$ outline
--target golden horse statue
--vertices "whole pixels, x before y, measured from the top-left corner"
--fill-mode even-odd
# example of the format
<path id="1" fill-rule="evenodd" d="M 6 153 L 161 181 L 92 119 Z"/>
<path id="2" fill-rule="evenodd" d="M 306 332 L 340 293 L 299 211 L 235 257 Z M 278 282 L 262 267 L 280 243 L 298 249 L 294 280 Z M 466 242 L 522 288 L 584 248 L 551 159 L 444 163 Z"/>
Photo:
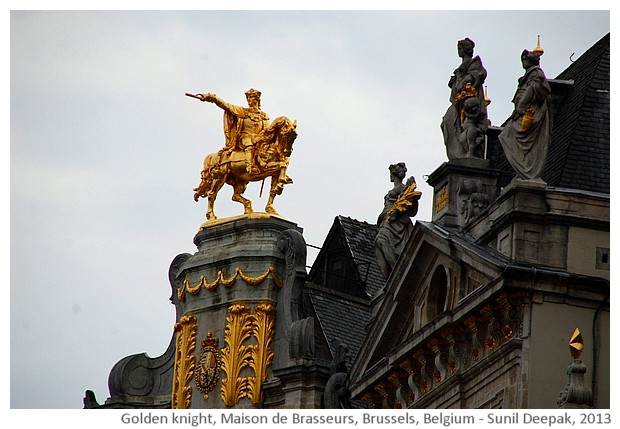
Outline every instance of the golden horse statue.
<path id="1" fill-rule="evenodd" d="M 257 138 L 253 143 L 250 154 L 250 164 L 248 164 L 248 150 L 240 147 L 225 147 L 216 153 L 210 154 L 205 158 L 199 186 L 195 188 L 194 200 L 198 201 L 201 196 L 208 199 L 208 205 L 206 216 L 208 220 L 215 220 L 214 205 L 218 193 L 225 183 L 233 187 L 232 200 L 244 204 L 244 214 L 253 213 L 252 202 L 243 195 L 249 182 L 260 181 L 271 176 L 271 183 L 268 200 L 265 209 L 268 214 L 278 214 L 273 205 L 274 197 L 282 193 L 284 185 L 292 183 L 292 179 L 286 174 L 293 143 L 297 136 L 297 121 L 293 122 L 285 116 L 279 116 Z"/>

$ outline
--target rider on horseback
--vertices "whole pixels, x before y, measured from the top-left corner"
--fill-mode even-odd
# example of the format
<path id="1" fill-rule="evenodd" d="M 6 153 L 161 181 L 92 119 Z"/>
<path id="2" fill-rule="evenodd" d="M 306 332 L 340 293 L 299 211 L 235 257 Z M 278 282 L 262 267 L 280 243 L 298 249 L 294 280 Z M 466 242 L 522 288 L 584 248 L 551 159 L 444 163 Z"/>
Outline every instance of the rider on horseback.
<path id="1" fill-rule="evenodd" d="M 249 107 L 233 106 L 213 94 L 196 94 L 186 93 L 186 95 L 207 102 L 212 102 L 224 110 L 225 147 L 217 152 L 206 156 L 201 173 L 201 182 L 195 190 L 194 200 L 204 197 L 208 199 L 207 220 L 217 220 L 213 208 L 217 194 L 225 183 L 233 187 L 232 200 L 244 204 L 244 214 L 253 213 L 252 202 L 242 195 L 249 183 L 271 177 L 271 184 L 265 209 L 265 213 L 278 214 L 273 205 L 274 196 L 282 194 L 284 185 L 292 183 L 292 179 L 286 174 L 293 143 L 297 136 L 297 123 L 284 116 L 277 117 L 271 124 L 267 114 L 260 110 L 260 92 L 251 88 L 245 93 Z"/>
<path id="2" fill-rule="evenodd" d="M 243 151 L 246 165 L 246 170 L 249 174 L 254 167 L 253 162 L 253 151 L 254 145 L 269 127 L 269 118 L 267 114 L 261 111 L 260 104 L 261 92 L 254 89 L 249 89 L 245 94 L 249 107 L 235 106 L 224 101 L 214 94 L 196 94 L 196 98 L 206 102 L 212 102 L 224 110 L 224 132 L 226 140 L 224 150 L 228 150 L 232 151 L 236 150 Z"/>

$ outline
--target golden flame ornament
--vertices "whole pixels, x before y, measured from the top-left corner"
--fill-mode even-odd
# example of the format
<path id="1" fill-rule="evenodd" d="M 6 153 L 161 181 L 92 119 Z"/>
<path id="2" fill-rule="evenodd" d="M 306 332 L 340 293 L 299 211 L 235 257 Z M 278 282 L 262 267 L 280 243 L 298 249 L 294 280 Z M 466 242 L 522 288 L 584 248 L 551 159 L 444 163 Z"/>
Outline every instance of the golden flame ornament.
<path id="1" fill-rule="evenodd" d="M 570 338 L 569 345 L 570 351 L 573 359 L 578 359 L 582 352 L 584 348 L 583 338 L 580 331 L 577 327 Z"/>

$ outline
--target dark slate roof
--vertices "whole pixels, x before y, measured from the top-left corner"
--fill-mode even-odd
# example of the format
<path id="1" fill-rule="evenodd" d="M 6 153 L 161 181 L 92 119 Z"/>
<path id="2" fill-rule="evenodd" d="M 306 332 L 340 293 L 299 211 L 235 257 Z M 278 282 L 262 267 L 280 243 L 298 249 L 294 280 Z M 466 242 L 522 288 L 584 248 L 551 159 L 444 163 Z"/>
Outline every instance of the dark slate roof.
<path id="1" fill-rule="evenodd" d="M 366 335 L 367 326 L 372 316 L 372 308 L 369 304 L 365 304 L 359 300 L 346 299 L 348 298 L 316 289 L 308 292 L 319 324 L 329 345 L 330 351 L 333 357 L 335 352 L 334 348 L 335 344 L 334 340 L 338 340 L 349 347 L 349 365 L 353 362 L 359 351 Z"/>
<path id="2" fill-rule="evenodd" d="M 370 298 L 376 295 L 383 286 L 385 281 L 377 265 L 374 247 L 374 241 L 378 231 L 377 225 L 372 224 L 343 216 L 338 216 L 337 219 L 342 227 L 346 241 L 359 272 L 361 279 L 365 284 L 366 291 Z"/>
<path id="3" fill-rule="evenodd" d="M 553 186 L 580 189 L 595 192 L 610 193 L 610 34 L 608 33 L 558 76 L 557 80 L 570 80 L 574 81 L 569 91 L 554 102 L 556 108 L 553 120 L 553 132 L 544 177 L 548 184 Z"/>
<path id="4" fill-rule="evenodd" d="M 349 363 L 353 362 L 359 351 L 366 334 L 367 327 L 372 317 L 372 307 L 370 299 L 381 290 L 385 282 L 379 270 L 376 260 L 374 249 L 374 242 L 378 229 L 376 225 L 371 224 L 344 216 L 337 216 L 320 253 L 313 265 L 309 279 L 310 283 L 306 283 L 305 292 L 309 298 L 319 326 L 327 341 L 332 356 L 334 356 L 335 339 L 349 346 Z M 324 253 L 332 246 L 343 246 L 347 249 L 356 271 L 354 284 L 363 284 L 365 293 L 357 294 L 350 288 L 342 290 L 336 290 L 328 284 L 317 284 L 313 282 L 320 279 L 318 272 L 322 269 L 324 262 Z"/>

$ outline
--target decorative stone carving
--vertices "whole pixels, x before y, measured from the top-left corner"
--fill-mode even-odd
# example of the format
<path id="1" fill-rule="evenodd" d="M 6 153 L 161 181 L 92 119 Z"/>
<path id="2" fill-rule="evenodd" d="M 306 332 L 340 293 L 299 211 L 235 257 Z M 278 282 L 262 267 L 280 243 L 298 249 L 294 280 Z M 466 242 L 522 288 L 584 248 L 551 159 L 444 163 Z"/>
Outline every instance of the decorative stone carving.
<path id="1" fill-rule="evenodd" d="M 419 374 L 418 370 L 419 364 L 410 358 L 406 358 L 400 363 L 399 367 L 406 371 L 407 375 L 407 384 L 411 392 L 411 401 L 414 401 L 422 396 L 422 392 L 421 392 L 419 387 L 419 383 L 416 382 L 416 378 L 419 378 Z"/>
<path id="2" fill-rule="evenodd" d="M 423 347 L 413 353 L 413 357 L 419 362 L 420 366 L 419 374 L 421 378 L 419 383 L 422 394 L 426 394 L 432 389 L 433 385 L 433 376 L 435 371 L 433 366 L 431 362 L 427 359 L 426 351 Z"/>
<path id="3" fill-rule="evenodd" d="M 347 364 L 349 356 L 349 349 L 347 345 L 338 340 L 334 340 L 333 349 L 333 355 L 330 367 L 330 377 L 325 385 L 324 400 L 324 407 L 327 409 L 351 408 L 350 398 L 351 394 L 345 383 L 348 371 Z"/>
<path id="4" fill-rule="evenodd" d="M 449 362 L 448 354 L 443 344 L 440 343 L 439 339 L 435 338 L 429 341 L 428 346 L 433 352 L 435 355 L 434 361 L 435 369 L 433 372 L 433 377 L 436 383 L 438 384 L 446 380 L 451 374 L 448 364 Z"/>
<path id="5" fill-rule="evenodd" d="M 197 389 L 202 393 L 205 401 L 208 399 L 208 393 L 214 389 L 219 379 L 221 368 L 221 359 L 218 348 L 218 338 L 213 336 L 213 332 L 208 332 L 206 337 L 201 341 L 201 351 L 199 356 L 198 365 L 195 372 L 195 381 Z"/>
<path id="6" fill-rule="evenodd" d="M 311 316 L 310 317 L 293 322 L 290 329 L 290 333 L 289 354 L 291 359 L 315 357 L 314 324 L 314 320 Z"/>
<path id="7" fill-rule="evenodd" d="M 480 180 L 470 179 L 464 179 L 459 183 L 458 194 L 460 202 L 459 221 L 459 225 L 465 225 L 472 219 L 477 216 L 489 206 L 491 200 L 490 196 L 483 192 L 483 187 Z"/>
<path id="8" fill-rule="evenodd" d="M 446 339 L 449 345 L 448 352 L 448 361 L 447 365 L 451 376 L 452 375 L 458 373 L 465 364 L 463 361 L 465 354 L 465 343 L 461 333 L 460 334 L 461 329 L 451 327 L 441 332 L 442 337 Z"/>
<path id="9" fill-rule="evenodd" d="M 289 229 L 282 232 L 277 241 L 278 249 L 285 255 L 285 271 L 282 282 L 281 298 L 279 301 L 283 303 L 283 310 L 282 314 L 284 325 L 288 326 L 301 319 L 301 294 L 307 275 L 306 267 L 307 249 L 302 233 L 294 229 Z"/>
<path id="10" fill-rule="evenodd" d="M 340 372 L 330 376 L 325 386 L 324 399 L 324 407 L 327 409 L 348 409 L 352 408 L 350 401 L 350 392 L 346 386 L 345 383 L 348 373 Z"/>
<path id="11" fill-rule="evenodd" d="M 559 408 L 592 408 L 592 390 L 585 380 L 585 374 L 587 371 L 587 367 L 581 360 L 575 359 L 568 367 L 566 371 L 567 375 L 567 384 L 563 391 L 560 394 L 557 403 Z"/>
<path id="12" fill-rule="evenodd" d="M 413 396 L 407 385 L 407 380 L 408 376 L 402 371 L 395 371 L 388 376 L 388 380 L 392 383 L 393 387 L 396 389 L 395 396 L 394 408 L 399 409 L 404 409 L 408 408 L 409 403 L 413 402 Z"/>
<path id="13" fill-rule="evenodd" d="M 422 339 L 399 360 L 386 369 L 381 377 L 375 380 L 360 396 L 372 407 L 415 407 L 424 397 L 432 397 L 433 393 L 447 384 L 449 389 L 457 389 L 453 383 L 461 384 L 463 374 L 478 372 L 492 361 L 494 353 L 500 359 L 512 350 L 521 347 L 524 302 L 528 297 L 520 292 L 507 293 L 503 292 L 488 301 L 480 308 L 461 319 L 444 327 L 435 335 Z"/>

